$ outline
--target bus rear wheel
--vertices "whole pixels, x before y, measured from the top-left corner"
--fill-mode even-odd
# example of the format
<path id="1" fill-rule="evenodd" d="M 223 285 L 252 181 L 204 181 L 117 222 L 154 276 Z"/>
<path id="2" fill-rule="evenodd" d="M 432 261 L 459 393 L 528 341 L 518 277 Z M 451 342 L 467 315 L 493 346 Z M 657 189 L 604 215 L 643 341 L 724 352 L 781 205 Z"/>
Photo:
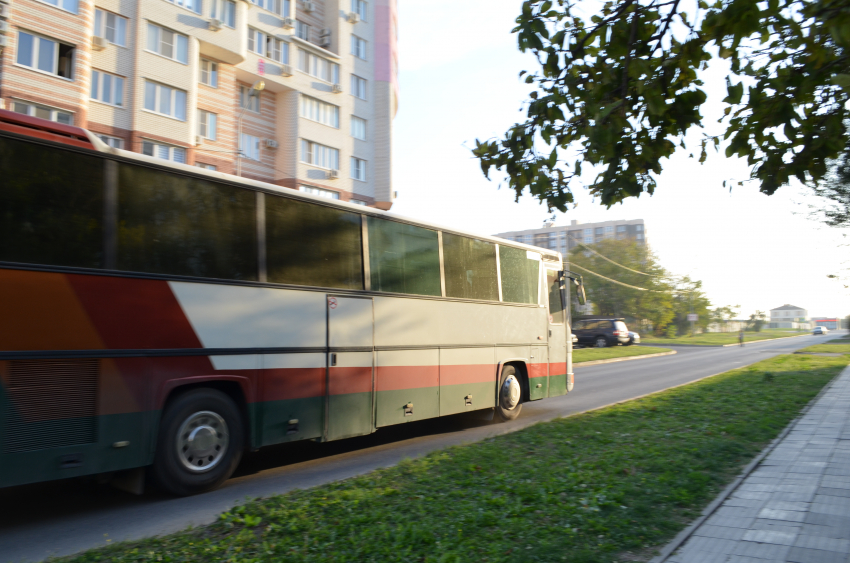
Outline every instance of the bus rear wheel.
<path id="1" fill-rule="evenodd" d="M 503 368 L 499 388 L 498 397 L 498 401 L 495 409 L 498 416 L 502 421 L 508 421 L 516 419 L 520 414 L 522 406 L 522 385 L 521 376 L 514 365 L 508 365 Z"/>
<path id="2" fill-rule="evenodd" d="M 167 405 L 162 418 L 152 472 L 157 483 L 169 492 L 181 496 L 191 495 L 214 489 L 230 477 L 240 461 L 244 443 L 244 433 L 241 414 L 232 399 L 218 390 L 203 388 L 193 390 L 179 396 Z"/>

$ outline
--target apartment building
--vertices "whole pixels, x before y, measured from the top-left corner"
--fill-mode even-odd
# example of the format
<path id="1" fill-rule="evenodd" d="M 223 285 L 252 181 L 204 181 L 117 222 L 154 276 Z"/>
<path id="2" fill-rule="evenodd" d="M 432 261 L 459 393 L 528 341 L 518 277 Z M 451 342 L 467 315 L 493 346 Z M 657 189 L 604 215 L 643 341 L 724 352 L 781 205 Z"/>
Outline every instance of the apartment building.
<path id="1" fill-rule="evenodd" d="M 646 244 L 647 240 L 645 225 L 642 219 L 634 220 L 619 220 L 591 223 L 580 223 L 576 220 L 572 220 L 570 226 L 555 226 L 554 222 L 550 221 L 545 222 L 542 228 L 506 232 L 494 235 L 506 239 L 558 251 L 565 254 L 580 243 L 587 244 L 594 244 L 606 239 L 630 239 L 640 244 Z"/>
<path id="2" fill-rule="evenodd" d="M 395 0 L 0 0 L 0 103 L 4 108 L 93 130 L 109 145 L 183 163 L 192 164 L 341 200 L 387 209 L 392 206 L 391 163 L 392 122 L 398 107 L 397 54 L 397 16 Z"/>
<path id="3" fill-rule="evenodd" d="M 810 326 L 808 315 L 808 311 L 802 308 L 788 304 L 770 310 L 770 318 L 768 328 L 808 329 Z"/>

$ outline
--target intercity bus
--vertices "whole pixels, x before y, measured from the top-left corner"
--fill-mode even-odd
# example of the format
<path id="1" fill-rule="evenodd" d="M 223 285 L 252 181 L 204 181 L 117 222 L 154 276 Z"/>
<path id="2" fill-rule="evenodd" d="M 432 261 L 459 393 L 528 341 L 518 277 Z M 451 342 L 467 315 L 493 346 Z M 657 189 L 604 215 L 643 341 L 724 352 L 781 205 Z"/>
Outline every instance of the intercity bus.
<path id="1" fill-rule="evenodd" d="M 0 110 L 0 487 L 85 475 L 112 476 L 138 490 L 148 475 L 169 492 L 184 496 L 217 487 L 233 473 L 244 450 L 299 440 L 327 441 L 369 434 L 382 427 L 484 409 L 507 421 L 518 416 L 523 402 L 564 395 L 573 388 L 566 275 L 557 252 L 436 226 L 366 207 L 315 197 L 295 190 L 111 148 L 86 130 Z"/>

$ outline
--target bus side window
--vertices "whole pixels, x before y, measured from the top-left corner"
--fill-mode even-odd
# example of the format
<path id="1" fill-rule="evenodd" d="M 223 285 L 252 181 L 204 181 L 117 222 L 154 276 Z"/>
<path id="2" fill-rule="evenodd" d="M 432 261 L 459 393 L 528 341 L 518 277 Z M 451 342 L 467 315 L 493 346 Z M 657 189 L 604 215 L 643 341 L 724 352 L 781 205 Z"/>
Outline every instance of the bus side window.
<path id="1" fill-rule="evenodd" d="M 361 215 L 311 203 L 266 194 L 267 269 L 269 282 L 346 289 L 363 289 L 361 240 L 362 239 Z"/>
<path id="2" fill-rule="evenodd" d="M 556 324 L 560 324 L 564 323 L 564 308 L 562 303 L 559 279 L 557 271 L 546 269 L 547 278 L 549 305 L 549 310 L 551 318 L 551 323 Z"/>
<path id="3" fill-rule="evenodd" d="M 103 194 L 104 186 L 103 163 L 102 159 L 71 151 L 5 138 L 0 140 L 0 260 L 20 263 L 103 268 Z"/>
<path id="4" fill-rule="evenodd" d="M 369 216 L 367 220 L 368 228 L 371 290 L 378 291 L 437 296 L 442 294 L 441 286 L 438 233 L 433 230 Z"/>
<path id="5" fill-rule="evenodd" d="M 446 297 L 452 297 L 498 301 L 499 297 L 498 292 L 496 257 L 496 246 L 492 243 L 447 233 L 443 233 L 443 247 L 446 288 Z"/>
<path id="6" fill-rule="evenodd" d="M 119 168 L 118 212 L 118 268 L 122 270 L 212 278 L 254 281 L 258 279 L 258 266 L 256 224 L 256 196 L 253 191 L 135 165 L 121 164 Z"/>
<path id="7" fill-rule="evenodd" d="M 502 290 L 502 298 L 504 302 L 538 304 L 539 274 L 540 261 L 529 259 L 527 250 L 500 245 L 499 250 Z"/>

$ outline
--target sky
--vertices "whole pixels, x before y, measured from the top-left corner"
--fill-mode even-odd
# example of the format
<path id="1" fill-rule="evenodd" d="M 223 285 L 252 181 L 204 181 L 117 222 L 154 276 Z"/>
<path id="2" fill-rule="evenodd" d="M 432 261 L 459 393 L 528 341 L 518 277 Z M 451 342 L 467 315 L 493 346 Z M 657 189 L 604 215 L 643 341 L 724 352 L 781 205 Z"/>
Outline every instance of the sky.
<path id="1" fill-rule="evenodd" d="M 522 2 L 515 0 L 398 0 L 400 104 L 394 123 L 393 154 L 393 189 L 399 192 L 392 211 L 405 216 L 483 234 L 541 227 L 553 213 L 528 195 L 515 202 L 515 193 L 500 185 L 497 174 L 488 182 L 470 152 L 476 141 L 502 136 L 509 126 L 523 118 L 522 108 L 530 88 L 517 77 L 520 70 L 537 70 L 536 59 L 518 51 L 512 30 Z M 809 206 L 818 202 L 801 186 L 784 187 L 772 196 L 763 195 L 752 184 L 730 190 L 721 186 L 724 179 L 746 180 L 749 170 L 744 161 L 711 154 L 703 166 L 682 150 L 664 164 L 655 193 L 606 209 L 580 188 L 575 191 L 578 207 L 556 215 L 556 225 L 623 219 L 644 219 L 650 247 L 668 271 L 702 280 L 705 291 L 714 305 L 741 305 L 739 317 L 789 304 L 807 309 L 810 316 L 850 315 L 850 269 L 850 233 L 825 226 L 809 217 Z M 709 100 L 703 121 L 708 133 L 717 133 L 725 89 L 725 68 L 713 64 L 704 77 Z M 699 130 L 689 135 L 689 148 L 698 155 Z M 844 275 L 844 282 L 826 277 L 830 274 Z"/>

